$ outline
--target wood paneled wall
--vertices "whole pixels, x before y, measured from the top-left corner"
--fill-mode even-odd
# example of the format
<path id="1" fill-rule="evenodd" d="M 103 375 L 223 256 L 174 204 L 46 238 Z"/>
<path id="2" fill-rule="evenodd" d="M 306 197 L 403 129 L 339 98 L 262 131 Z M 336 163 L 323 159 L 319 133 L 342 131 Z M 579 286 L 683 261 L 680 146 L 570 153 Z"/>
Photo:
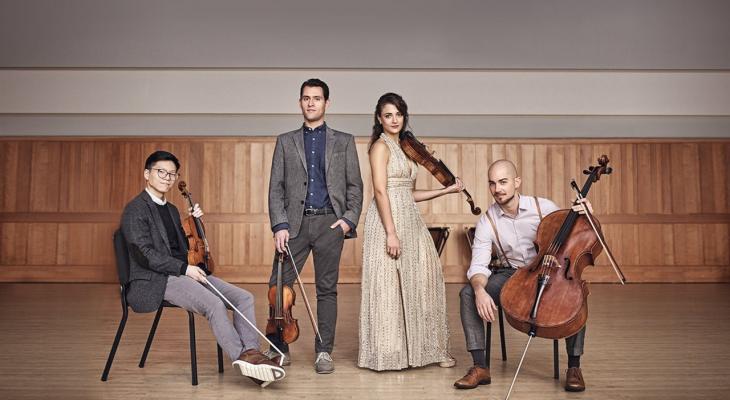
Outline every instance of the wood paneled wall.
<path id="1" fill-rule="evenodd" d="M 267 213 L 268 180 L 274 137 L 245 138 L 36 138 L 0 138 L 0 282 L 117 282 L 110 236 L 117 227 L 122 206 L 143 189 L 143 161 L 150 152 L 161 148 L 175 153 L 182 161 L 181 172 L 195 198 L 205 209 L 209 236 L 222 277 L 237 282 L 265 282 L 269 276 L 273 246 Z M 614 253 L 630 282 L 730 282 L 729 226 L 730 222 L 730 140 L 522 140 L 428 139 L 432 147 L 450 168 L 462 177 L 478 205 L 485 209 L 492 201 L 486 182 L 486 170 L 492 160 L 503 158 L 513 159 L 521 171 L 524 193 L 550 198 L 563 207 L 568 205 L 572 196 L 567 183 L 571 177 L 583 181 L 581 171 L 603 153 L 609 155 L 614 172 L 594 185 L 590 197 Z M 477 217 L 471 215 L 463 196 L 451 195 L 419 205 L 425 222 L 432 226 L 450 226 L 451 234 L 442 257 L 447 282 L 463 282 L 470 255 L 463 229 L 476 223 Z M 360 282 L 362 238 L 346 241 L 341 264 L 340 282 Z M 365 211 L 372 197 L 366 151 L 367 138 L 357 139 L 365 190 Z M 603 255 L 585 276 L 592 281 L 616 281 Z M 419 188 L 438 187 L 438 183 L 421 168 L 417 184 Z M 175 191 L 170 200 L 181 206 L 183 198 Z M 312 281 L 311 260 L 304 276 Z"/>

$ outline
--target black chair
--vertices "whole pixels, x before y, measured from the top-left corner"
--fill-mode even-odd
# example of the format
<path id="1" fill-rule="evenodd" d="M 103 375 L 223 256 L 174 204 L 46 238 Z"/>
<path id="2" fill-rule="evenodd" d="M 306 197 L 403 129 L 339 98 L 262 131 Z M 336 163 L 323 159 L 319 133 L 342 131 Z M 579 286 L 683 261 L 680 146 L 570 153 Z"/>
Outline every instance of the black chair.
<path id="1" fill-rule="evenodd" d="M 504 329 L 503 311 L 500 305 L 498 307 L 499 331 L 500 335 L 501 353 L 503 362 L 507 360 L 506 351 L 506 345 Z M 485 348 L 487 368 L 490 366 L 491 346 L 491 334 L 492 322 L 486 322 Z M 558 339 L 553 339 L 553 353 L 554 379 L 559 379 L 559 362 Z M 472 247 L 475 234 L 475 227 L 465 227 L 465 232 L 469 249 Z M 493 250 L 490 265 L 491 266 L 499 263 L 499 259 L 496 253 Z"/>
<path id="2" fill-rule="evenodd" d="M 440 257 L 445 246 L 447 240 L 450 234 L 450 227 L 429 227 L 428 229 L 434 242 L 438 254 Z"/>
<path id="3" fill-rule="evenodd" d="M 102 381 L 107 381 L 111 366 L 127 320 L 128 314 L 128 305 L 126 297 L 129 280 L 129 258 L 126 243 L 121 230 L 116 230 L 113 236 L 114 247 L 117 267 L 120 285 L 120 291 L 122 310 L 123 314 L 101 378 Z M 156 313 L 139 365 L 140 369 L 144 367 L 163 309 L 167 307 L 172 308 L 178 308 L 180 307 L 166 301 L 163 301 Z M 189 325 L 192 382 L 192 385 L 198 385 L 197 372 L 197 364 L 195 334 L 194 315 L 191 311 L 187 311 L 188 315 Z M 218 370 L 219 373 L 223 373 L 223 366 L 222 351 L 221 347 L 217 344 Z"/>

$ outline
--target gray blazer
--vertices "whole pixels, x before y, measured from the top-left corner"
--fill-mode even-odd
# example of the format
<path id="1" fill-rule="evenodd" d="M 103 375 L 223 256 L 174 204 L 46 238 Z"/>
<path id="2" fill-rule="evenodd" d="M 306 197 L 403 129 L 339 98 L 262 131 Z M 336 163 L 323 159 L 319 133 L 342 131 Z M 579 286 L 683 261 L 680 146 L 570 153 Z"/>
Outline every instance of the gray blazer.
<path id="1" fill-rule="evenodd" d="M 308 181 L 303 133 L 303 127 L 299 129 L 279 135 L 277 139 L 272 161 L 269 191 L 269 215 L 271 228 L 281 223 L 289 223 L 290 238 L 296 237 L 299 232 L 303 215 Z M 349 134 L 331 129 L 328 125 L 326 129 L 326 142 L 325 165 L 328 194 L 337 218 L 345 218 L 357 225 L 361 214 L 363 198 L 363 186 L 354 137 Z M 357 236 L 355 228 L 345 236 L 351 238 Z"/>
<path id="2" fill-rule="evenodd" d="M 187 244 L 184 239 L 179 212 L 172 203 L 168 203 L 172 219 L 178 233 L 176 238 L 168 238 L 164 225 L 155 204 L 145 190 L 127 204 L 122 214 L 121 227 L 128 248 L 130 263 L 130 271 L 127 298 L 129 304 L 135 312 L 152 312 L 158 309 L 163 300 L 168 275 L 180 276 L 182 261 L 172 257 L 170 247 L 169 240 L 179 240 L 180 248 L 187 250 Z"/>

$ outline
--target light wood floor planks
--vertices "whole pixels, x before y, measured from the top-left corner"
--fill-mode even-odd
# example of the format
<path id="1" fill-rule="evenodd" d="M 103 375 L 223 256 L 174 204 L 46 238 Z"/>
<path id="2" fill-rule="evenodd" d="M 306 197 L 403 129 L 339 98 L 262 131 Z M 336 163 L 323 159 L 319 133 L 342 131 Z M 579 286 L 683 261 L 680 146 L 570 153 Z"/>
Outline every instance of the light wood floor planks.
<path id="1" fill-rule="evenodd" d="M 182 310 L 165 310 L 145 369 L 136 367 L 153 315 L 131 313 L 108 382 L 99 380 L 121 314 L 116 284 L 0 284 L 0 399 L 56 398 L 61 399 L 280 399 L 284 396 L 299 399 L 503 399 L 527 337 L 507 327 L 508 362 L 499 361 L 498 332 L 493 330 L 492 384 L 468 391 L 457 391 L 450 385 L 467 370 L 471 362 L 465 349 L 458 310 L 458 285 L 447 285 L 452 352 L 459 362 L 452 370 L 433 366 L 404 371 L 377 373 L 356 368 L 359 285 L 340 285 L 339 320 L 335 353 L 336 373 L 319 377 L 312 369 L 312 334 L 302 304 L 294 310 L 303 332 L 299 342 L 292 345 L 293 365 L 287 369 L 287 379 L 262 390 L 234 372 L 227 359 L 225 374 L 216 373 L 215 344 L 205 319 L 197 316 L 199 386 L 191 387 L 186 315 Z M 730 284 L 638 284 L 623 286 L 594 284 L 591 288 L 586 353 L 582 361 L 588 390 L 581 394 L 563 392 L 564 372 L 559 382 L 552 379 L 551 342 L 543 339 L 533 341 L 512 399 L 726 399 L 730 394 L 730 317 Z M 263 285 L 242 285 L 256 295 L 258 326 L 264 326 L 267 310 Z M 561 342 L 561 370 L 567 359 Z"/>

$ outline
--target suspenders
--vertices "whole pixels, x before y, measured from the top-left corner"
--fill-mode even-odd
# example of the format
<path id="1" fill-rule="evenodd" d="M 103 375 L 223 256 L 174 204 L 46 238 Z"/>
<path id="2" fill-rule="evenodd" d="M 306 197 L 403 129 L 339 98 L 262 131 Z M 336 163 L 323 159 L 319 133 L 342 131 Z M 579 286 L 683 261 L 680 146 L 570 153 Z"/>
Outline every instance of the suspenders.
<path id="1" fill-rule="evenodd" d="M 492 218 L 489 214 L 489 210 L 492 208 L 488 208 L 490 209 L 487 209 L 486 215 L 492 227 L 496 241 L 502 257 L 507 266 L 508 266 L 513 268 L 506 255 L 501 244 L 496 226 Z"/>
<path id="2" fill-rule="evenodd" d="M 499 250 L 504 261 L 509 267 L 514 268 L 514 267 L 509 261 L 503 249 L 496 226 L 493 219 L 489 213 L 490 207 L 485 214 L 487 217 L 493 230 L 494 234 Z M 538 214 L 540 221 L 543 217 L 537 196 L 533 196 Z"/>

